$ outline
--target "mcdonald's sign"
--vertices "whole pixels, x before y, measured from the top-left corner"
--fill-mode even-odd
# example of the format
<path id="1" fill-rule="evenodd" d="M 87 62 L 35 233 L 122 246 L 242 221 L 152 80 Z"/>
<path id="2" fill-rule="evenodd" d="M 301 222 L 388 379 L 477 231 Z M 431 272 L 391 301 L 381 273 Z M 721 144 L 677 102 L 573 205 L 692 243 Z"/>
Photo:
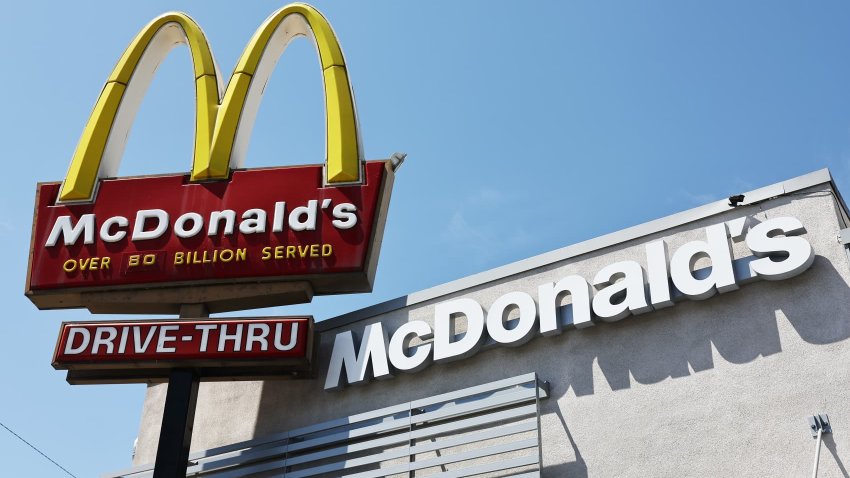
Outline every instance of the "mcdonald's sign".
<path id="1" fill-rule="evenodd" d="M 273 13 L 252 36 L 225 88 L 204 33 L 190 17 L 181 13 L 166 13 L 147 24 L 125 50 L 101 92 L 83 132 L 64 181 L 38 184 L 26 294 L 40 309 L 85 307 L 94 312 L 174 313 L 180 303 L 206 303 L 212 312 L 308 301 L 313 295 L 371 291 L 395 169 L 404 156 L 378 161 L 363 161 L 354 100 L 344 58 L 332 28 L 319 12 L 307 4 L 292 4 Z M 324 84 L 327 146 L 325 164 L 251 169 L 242 169 L 252 125 L 267 82 L 281 53 L 296 35 L 313 39 L 318 51 Z M 159 64 L 177 43 L 190 49 L 195 80 L 196 114 L 193 162 L 189 174 L 116 178 L 125 142 L 139 104 Z"/>

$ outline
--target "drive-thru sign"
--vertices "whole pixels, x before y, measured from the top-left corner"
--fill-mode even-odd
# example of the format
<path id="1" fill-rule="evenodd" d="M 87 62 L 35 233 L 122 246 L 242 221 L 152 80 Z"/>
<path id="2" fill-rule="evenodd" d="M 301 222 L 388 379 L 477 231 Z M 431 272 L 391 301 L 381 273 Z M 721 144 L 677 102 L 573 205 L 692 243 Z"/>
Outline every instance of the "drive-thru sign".
<path id="1" fill-rule="evenodd" d="M 71 384 L 129 382 L 148 382 L 167 381 L 171 367 L 193 367 L 206 380 L 224 380 L 238 378 L 262 379 L 296 374 L 308 375 L 311 369 L 313 353 L 313 322 L 311 317 L 267 317 L 263 318 L 191 319 L 63 323 L 52 362 L 55 369 L 68 370 L 68 380 Z"/>

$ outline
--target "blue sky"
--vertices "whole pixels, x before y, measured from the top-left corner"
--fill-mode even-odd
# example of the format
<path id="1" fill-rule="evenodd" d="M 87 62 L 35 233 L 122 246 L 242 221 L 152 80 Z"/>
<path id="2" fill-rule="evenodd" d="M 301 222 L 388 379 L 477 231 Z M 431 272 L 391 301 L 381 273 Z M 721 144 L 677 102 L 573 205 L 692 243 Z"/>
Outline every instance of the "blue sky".
<path id="1" fill-rule="evenodd" d="M 260 311 L 263 315 L 309 313 L 322 319 L 824 167 L 830 167 L 840 188 L 850 195 L 850 5 L 845 2 L 596 2 L 315 2 L 336 29 L 350 67 L 367 159 L 387 158 L 395 150 L 410 154 L 397 176 L 374 293 L 316 299 L 313 304 Z M 81 478 L 129 466 L 145 386 L 71 386 L 49 364 L 60 322 L 91 318 L 87 311 L 38 311 L 23 295 L 35 183 L 61 180 L 95 99 L 119 55 L 142 25 L 165 10 L 185 10 L 203 26 L 225 77 L 257 26 L 283 2 L 170 1 L 121 3 L 19 1 L 5 6 L 0 21 L 0 90 L 4 95 L 0 129 L 5 181 L 0 191 L 0 233 L 4 318 L 0 323 L 0 366 L 5 379 L 0 398 L 0 420 Z M 302 39 L 291 44 L 270 81 L 256 124 L 246 166 L 321 163 L 324 155 L 324 119 L 319 65 L 312 46 Z M 188 51 L 177 48 L 160 68 L 133 128 L 121 168 L 122 175 L 187 171 L 191 162 L 194 94 Z M 0 455 L 6 476 L 64 476 L 61 471 L 0 428 Z"/>

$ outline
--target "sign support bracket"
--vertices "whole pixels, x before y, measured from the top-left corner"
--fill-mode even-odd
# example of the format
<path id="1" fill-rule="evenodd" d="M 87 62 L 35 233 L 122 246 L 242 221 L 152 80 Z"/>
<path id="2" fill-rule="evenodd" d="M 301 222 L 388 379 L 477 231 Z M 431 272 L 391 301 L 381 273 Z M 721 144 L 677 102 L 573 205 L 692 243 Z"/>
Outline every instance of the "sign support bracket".
<path id="1" fill-rule="evenodd" d="M 152 478 L 185 478 L 188 465 L 188 460 L 193 428 L 200 378 L 196 370 L 185 368 L 176 368 L 171 370 L 169 377 L 154 470 Z M 204 304 L 183 304 L 180 310 L 180 318 L 200 318 L 209 317 L 209 312 Z"/>

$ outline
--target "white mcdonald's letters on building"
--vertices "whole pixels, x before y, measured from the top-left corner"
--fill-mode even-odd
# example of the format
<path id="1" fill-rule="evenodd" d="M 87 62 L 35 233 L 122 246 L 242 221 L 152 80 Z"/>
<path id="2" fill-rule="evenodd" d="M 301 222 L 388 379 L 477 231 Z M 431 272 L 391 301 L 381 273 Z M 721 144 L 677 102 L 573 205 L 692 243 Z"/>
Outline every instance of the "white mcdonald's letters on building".
<path id="1" fill-rule="evenodd" d="M 595 321 L 610 322 L 673 305 L 675 301 L 686 299 L 701 300 L 738 289 L 739 285 L 756 279 L 781 280 L 795 276 L 810 268 L 815 256 L 812 246 L 801 234 L 805 232 L 803 224 L 795 217 L 780 217 L 757 222 L 747 216 L 704 228 L 705 239 L 688 242 L 670 252 L 664 239 L 645 244 L 645 269 L 639 262 L 630 260 L 613 263 L 600 269 L 590 282 L 578 275 L 569 275 L 557 281 L 539 284 L 536 296 L 520 291 L 509 292 L 496 299 L 487 309 L 471 298 L 459 298 L 436 304 L 434 308 L 433 327 L 421 319 L 407 322 L 389 335 L 380 322 L 365 326 L 358 349 L 353 333 L 349 330 L 336 335 L 324 388 L 328 390 L 343 387 L 343 373 L 348 384 L 362 383 L 372 378 L 381 379 L 390 378 L 394 372 L 412 373 L 423 369 L 433 362 L 448 362 L 473 356 L 487 343 L 510 346 L 522 345 L 536 336 L 560 334 L 564 328 L 581 328 L 593 326 Z M 742 241 L 753 255 L 733 260 L 732 241 Z M 466 332 L 455 333 L 460 316 L 466 318 Z M 559 314 L 562 302 L 568 294 L 572 305 Z M 709 260 L 711 266 L 695 269 L 698 260 Z M 418 345 L 408 345 L 418 337 Z"/>

